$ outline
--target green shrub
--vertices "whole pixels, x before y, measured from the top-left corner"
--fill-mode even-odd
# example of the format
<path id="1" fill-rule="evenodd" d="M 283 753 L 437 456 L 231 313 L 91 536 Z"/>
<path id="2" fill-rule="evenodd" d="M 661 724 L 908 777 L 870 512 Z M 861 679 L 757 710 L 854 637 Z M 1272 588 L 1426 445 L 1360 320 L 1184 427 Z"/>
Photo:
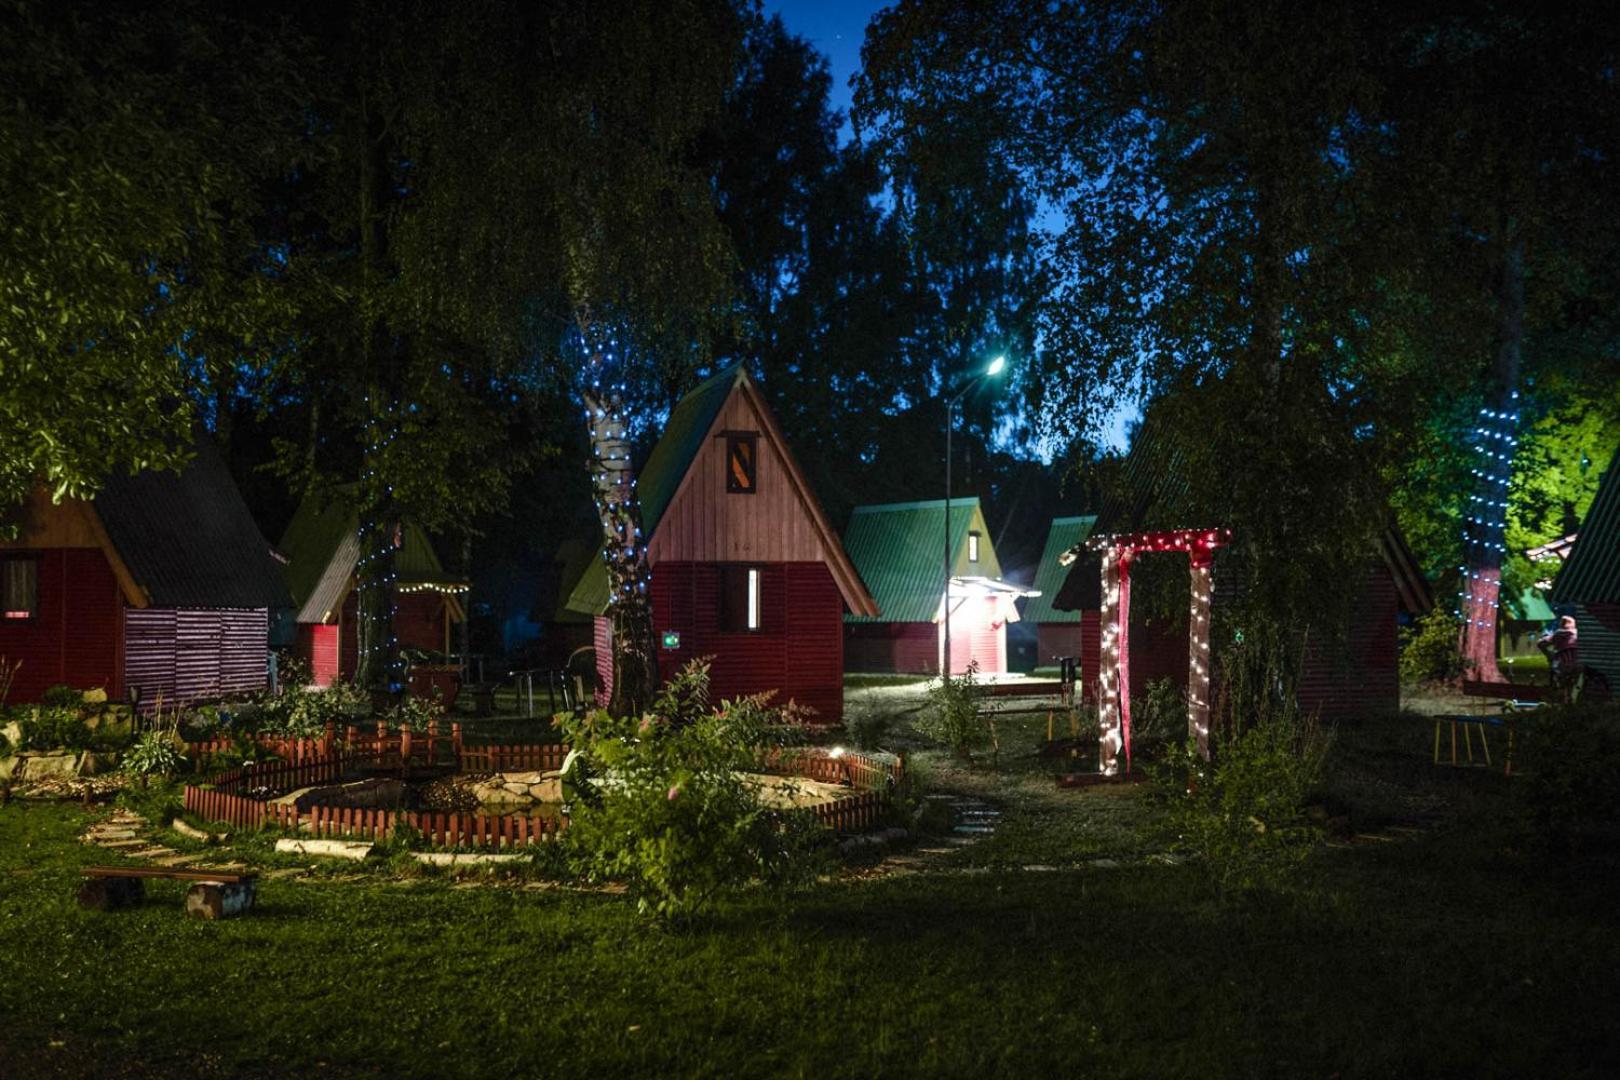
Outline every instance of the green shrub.
<path id="1" fill-rule="evenodd" d="M 787 741 L 779 712 L 760 697 L 708 706 L 708 664 L 695 661 L 679 671 L 643 717 L 614 717 L 604 711 L 558 719 L 572 750 L 563 772 L 571 825 L 562 836 L 572 867 L 588 879 L 624 881 L 642 913 L 665 918 L 688 916 L 703 910 L 719 896 L 756 882 L 778 888 L 810 881 L 815 873 L 818 825 L 805 811 L 776 811 L 763 806 L 745 773 L 758 767 L 760 752 Z"/>
<path id="2" fill-rule="evenodd" d="M 977 682 L 977 665 L 975 661 L 961 676 L 943 678 L 928 691 L 928 705 L 917 720 L 917 728 L 926 737 L 963 757 L 971 756 L 973 750 L 992 741 L 992 726 L 986 711 L 981 707 L 985 696 L 984 688 Z"/>
<path id="3" fill-rule="evenodd" d="M 383 715 L 389 726 L 397 729 L 408 723 L 417 731 L 425 730 L 430 722 L 443 718 L 444 708 L 440 700 L 420 697 L 407 694 Z"/>
<path id="4" fill-rule="evenodd" d="M 872 709 L 864 709 L 850 717 L 846 725 L 850 739 L 857 747 L 870 750 L 879 749 L 891 730 L 894 718 L 889 712 Z"/>
<path id="5" fill-rule="evenodd" d="M 1187 729 L 1187 707 L 1185 692 L 1169 678 L 1161 678 L 1148 684 L 1144 701 L 1132 710 L 1132 738 L 1147 743 L 1179 742 L 1185 737 Z"/>
<path id="6" fill-rule="evenodd" d="M 1322 778 L 1332 736 L 1299 708 L 1290 676 L 1302 659 L 1302 647 L 1283 633 L 1252 633 L 1249 644 L 1235 643 L 1221 656 L 1222 688 L 1212 724 L 1212 762 L 1202 760 L 1194 740 L 1184 740 L 1156 770 L 1157 788 L 1168 807 L 1167 822 L 1175 849 L 1193 857 L 1215 888 L 1226 895 L 1275 888 L 1286 882 L 1323 835 L 1305 809 Z"/>
<path id="7" fill-rule="evenodd" d="M 90 730 L 79 710 L 75 707 L 41 705 L 24 713 L 18 720 L 21 736 L 19 750 L 82 749 L 89 747 L 92 739 Z"/>
<path id="8" fill-rule="evenodd" d="M 154 716 L 152 726 L 140 734 L 123 758 L 122 767 L 125 772 L 142 777 L 170 777 L 181 771 L 186 763 L 178 735 L 179 715 L 178 710 L 166 716 L 160 711 Z"/>
<path id="9" fill-rule="evenodd" d="M 1514 796 L 1539 845 L 1554 852 L 1576 849 L 1620 836 L 1620 706 L 1609 704 L 1550 708 L 1536 712 L 1519 730 Z"/>
<path id="10" fill-rule="evenodd" d="M 242 714 L 243 721 L 254 730 L 267 734 L 282 736 L 312 736 L 320 734 L 328 721 L 340 727 L 352 723 L 369 712 L 369 697 L 363 689 L 346 682 L 337 682 L 328 687 L 320 688 L 303 685 L 286 685 L 279 695 L 262 694 Z"/>
<path id="11" fill-rule="evenodd" d="M 78 709 L 84 704 L 84 693 L 67 685 L 59 684 L 49 688 L 42 693 L 40 701 L 43 706 Z"/>
<path id="12" fill-rule="evenodd" d="M 1436 606 L 1413 625 L 1400 631 L 1399 675 L 1403 684 L 1455 680 L 1461 673 L 1459 638 L 1461 627 L 1459 620 L 1442 606 Z"/>

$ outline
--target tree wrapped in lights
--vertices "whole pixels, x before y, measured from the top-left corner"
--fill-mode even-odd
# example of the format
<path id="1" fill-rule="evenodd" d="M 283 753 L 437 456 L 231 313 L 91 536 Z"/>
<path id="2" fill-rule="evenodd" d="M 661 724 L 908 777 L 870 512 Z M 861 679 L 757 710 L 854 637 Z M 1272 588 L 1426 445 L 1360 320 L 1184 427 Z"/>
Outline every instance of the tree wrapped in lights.
<path id="1" fill-rule="evenodd" d="M 1459 614 L 1463 622 L 1461 637 L 1461 658 L 1464 672 L 1476 679 L 1495 682 L 1503 680 L 1497 664 L 1496 628 L 1503 562 L 1506 554 L 1505 530 L 1519 413 L 1517 391 L 1512 391 L 1506 408 L 1482 408 L 1474 435 L 1478 464 L 1470 470 L 1476 482 L 1464 510 L 1465 563 L 1459 567 L 1462 583 Z"/>
<path id="2" fill-rule="evenodd" d="M 582 345 L 587 355 L 584 400 L 592 447 L 591 473 L 597 512 L 603 531 L 602 554 L 609 582 L 608 615 L 612 630 L 613 691 L 609 709 L 617 715 L 639 715 L 650 701 L 657 684 L 655 641 L 649 591 L 650 573 L 633 468 L 620 369 L 623 354 L 616 336 L 586 319 L 581 328 Z"/>

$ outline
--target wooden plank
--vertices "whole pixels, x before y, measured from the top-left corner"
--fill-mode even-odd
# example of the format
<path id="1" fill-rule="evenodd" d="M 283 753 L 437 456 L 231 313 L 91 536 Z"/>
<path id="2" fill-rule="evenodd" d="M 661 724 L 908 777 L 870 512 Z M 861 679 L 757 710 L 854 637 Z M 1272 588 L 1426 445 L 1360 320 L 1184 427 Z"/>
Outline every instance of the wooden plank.
<path id="1" fill-rule="evenodd" d="M 197 881 L 214 881 L 232 883 L 254 880 L 257 875 L 252 873 L 240 874 L 214 871 L 156 867 L 88 866 L 81 868 L 81 874 L 87 877 L 110 878 L 163 879 Z"/>

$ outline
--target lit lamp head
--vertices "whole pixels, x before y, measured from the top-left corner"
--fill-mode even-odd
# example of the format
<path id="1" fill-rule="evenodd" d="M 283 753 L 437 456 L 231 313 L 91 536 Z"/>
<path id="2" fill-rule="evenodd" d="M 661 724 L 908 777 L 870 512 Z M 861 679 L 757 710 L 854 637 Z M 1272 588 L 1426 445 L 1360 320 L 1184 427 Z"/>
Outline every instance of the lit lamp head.
<path id="1" fill-rule="evenodd" d="M 991 362 L 985 373 L 988 376 L 994 376 L 1000 373 L 1005 367 L 1006 363 L 1006 359 L 1004 355 L 997 355 Z"/>

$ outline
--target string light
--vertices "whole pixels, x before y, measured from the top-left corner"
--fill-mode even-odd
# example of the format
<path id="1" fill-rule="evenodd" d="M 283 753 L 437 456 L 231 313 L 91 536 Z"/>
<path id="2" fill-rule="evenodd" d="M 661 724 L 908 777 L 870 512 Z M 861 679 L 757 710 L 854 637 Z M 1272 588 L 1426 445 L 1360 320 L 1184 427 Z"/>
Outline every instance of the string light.
<path id="1" fill-rule="evenodd" d="M 1476 491 L 1468 496 L 1469 508 L 1463 513 L 1465 562 L 1459 569 L 1463 581 L 1455 613 L 1468 630 L 1490 630 L 1496 626 L 1496 608 L 1500 595 L 1502 556 L 1506 556 L 1505 531 L 1509 502 L 1506 496 L 1511 481 L 1513 453 L 1519 441 L 1516 432 L 1519 416 L 1517 391 L 1511 392 L 1509 409 L 1480 408 L 1480 421 L 1473 431 L 1476 455 L 1481 459 L 1480 466 L 1468 470 L 1476 479 L 1495 488 L 1489 495 Z M 1471 572 L 1468 566 L 1479 566 L 1483 569 Z M 1489 647 L 1493 658 L 1495 646 L 1493 641 Z M 1506 450 L 1494 449 L 1498 444 Z"/>

